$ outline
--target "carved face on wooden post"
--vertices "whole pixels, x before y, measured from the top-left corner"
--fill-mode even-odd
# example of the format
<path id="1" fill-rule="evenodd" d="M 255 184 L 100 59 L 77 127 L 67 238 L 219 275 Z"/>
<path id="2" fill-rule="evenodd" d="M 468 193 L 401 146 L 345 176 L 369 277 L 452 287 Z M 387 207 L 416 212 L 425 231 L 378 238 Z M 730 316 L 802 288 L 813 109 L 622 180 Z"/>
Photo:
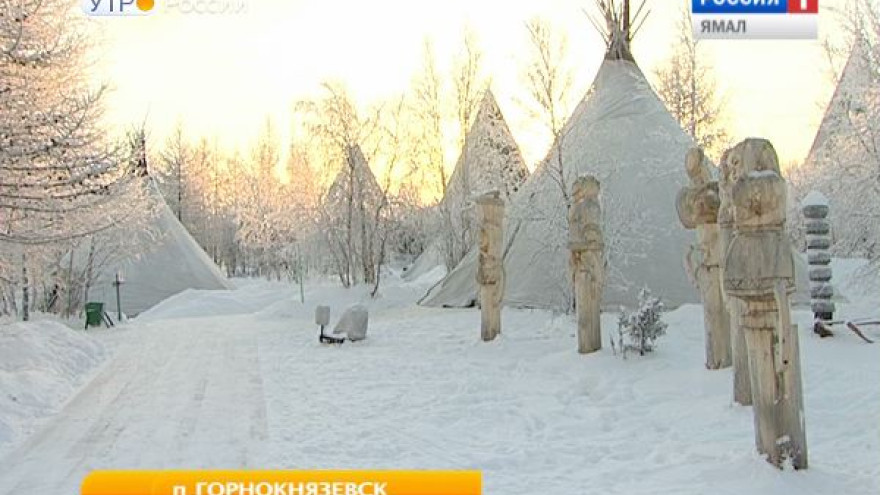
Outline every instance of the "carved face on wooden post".
<path id="1" fill-rule="evenodd" d="M 706 162 L 704 153 L 701 148 L 691 148 L 686 155 L 686 170 L 692 185 L 697 186 L 710 182 L 712 179 L 710 170 Z"/>
<path id="2" fill-rule="evenodd" d="M 722 229 L 731 229 L 734 221 L 732 199 L 732 191 L 734 183 L 740 178 L 740 174 L 741 157 L 734 153 L 734 147 L 725 151 L 722 157 L 719 165 L 720 169 L 719 191 L 720 205 L 719 209 L 718 222 L 722 227 Z"/>
<path id="3" fill-rule="evenodd" d="M 478 261 L 477 282 L 481 285 L 498 284 L 502 278 L 503 266 L 502 257 L 500 252 L 502 241 L 503 208 L 504 204 L 497 192 L 493 191 L 476 199 L 480 226 L 478 241 L 479 252 Z"/>
<path id="4" fill-rule="evenodd" d="M 740 165 L 741 174 L 747 174 L 753 172 L 769 171 L 780 174 L 777 154 L 774 147 L 768 140 L 752 138 L 746 140 L 739 144 L 731 150 L 733 156 Z"/>
<path id="5" fill-rule="evenodd" d="M 775 282 L 780 279 L 785 281 L 790 292 L 794 290 L 794 270 L 792 254 L 788 239 L 783 232 L 786 214 L 786 184 L 780 174 L 777 156 L 771 143 L 763 139 L 747 139 L 729 151 L 728 160 L 731 170 L 737 178 L 730 188 L 730 203 L 734 220 L 736 234 L 727 252 L 725 268 L 725 289 L 734 296 L 743 299 L 772 297 Z"/>
<path id="6" fill-rule="evenodd" d="M 740 229 L 752 226 L 762 226 L 782 229 L 786 214 L 786 190 L 784 180 L 781 176 L 777 155 L 771 143 L 764 139 L 747 139 L 731 150 L 731 159 L 738 163 L 738 178 L 732 186 L 732 196 L 735 222 Z"/>
<path id="7" fill-rule="evenodd" d="M 718 218 L 720 202 L 717 182 L 712 180 L 712 175 L 701 149 L 693 147 L 686 156 L 685 166 L 692 184 L 683 188 L 679 193 L 676 200 L 677 211 L 682 225 L 687 229 L 695 229 L 701 225 L 717 223 Z"/>
<path id="8" fill-rule="evenodd" d="M 578 203 L 584 201 L 597 200 L 600 192 L 600 183 L 593 175 L 578 177 L 573 187 L 573 202 Z"/>
<path id="9" fill-rule="evenodd" d="M 794 263 L 790 242 L 784 232 L 786 209 L 786 184 L 780 173 L 776 152 L 769 140 L 749 139 L 732 148 L 725 157 L 729 171 L 729 204 L 733 207 L 734 235 L 727 249 L 723 273 L 725 293 L 744 302 L 740 309 L 740 322 L 745 337 L 752 388 L 757 446 L 760 453 L 765 454 L 770 462 L 780 467 L 784 458 L 789 457 L 796 468 L 806 468 L 807 463 L 796 327 L 792 328 L 787 293 L 794 292 Z"/>
<path id="10" fill-rule="evenodd" d="M 588 175 L 577 179 L 573 186 L 572 195 L 573 200 L 569 213 L 569 248 L 574 251 L 589 250 L 602 250 L 601 223 L 601 206 L 599 201 L 600 183 L 595 177 Z"/>

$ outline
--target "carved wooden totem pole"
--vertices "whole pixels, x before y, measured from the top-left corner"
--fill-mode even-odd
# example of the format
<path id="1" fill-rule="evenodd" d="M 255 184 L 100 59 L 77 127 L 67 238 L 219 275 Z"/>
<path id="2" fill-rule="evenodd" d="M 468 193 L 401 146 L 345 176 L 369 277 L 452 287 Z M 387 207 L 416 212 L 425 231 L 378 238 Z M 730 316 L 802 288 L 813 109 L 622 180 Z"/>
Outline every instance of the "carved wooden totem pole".
<path id="1" fill-rule="evenodd" d="M 599 200 L 600 184 L 594 176 L 582 176 L 575 182 L 572 192 L 572 204 L 568 212 L 569 230 L 569 246 L 574 274 L 574 287 L 578 326 L 578 352 L 582 354 L 592 353 L 601 349 L 601 303 L 604 281 L 603 239 L 601 227 L 601 206 Z"/>
<path id="2" fill-rule="evenodd" d="M 835 304 L 832 300 L 834 293 L 832 282 L 831 256 L 828 251 L 832 244 L 831 229 L 830 223 L 827 218 L 829 211 L 828 199 L 818 191 L 811 191 L 803 201 L 802 208 L 805 224 L 811 293 L 811 306 L 815 319 L 825 322 L 831 322 L 835 308 Z"/>
<path id="3" fill-rule="evenodd" d="M 702 150 L 694 147 L 688 152 L 685 165 L 691 184 L 681 190 L 677 199 L 677 207 L 680 220 L 686 229 L 696 230 L 700 257 L 700 262 L 696 272 L 696 276 L 703 303 L 706 350 L 706 368 L 715 369 L 730 367 L 732 362 L 729 315 L 722 295 L 720 230 L 718 223 L 718 212 L 720 205 L 718 190 L 718 182 L 713 180 Z"/>
<path id="4" fill-rule="evenodd" d="M 785 232 L 786 210 L 786 184 L 780 173 L 776 152 L 770 142 L 762 139 L 748 139 L 730 150 L 727 157 L 728 164 L 740 172 L 731 188 L 734 217 L 734 234 L 725 257 L 724 283 L 728 296 L 744 301 L 744 310 L 741 321 L 747 343 L 753 398 L 757 448 L 775 465 L 781 467 L 787 458 L 796 469 L 807 468 L 807 450 L 804 425 L 797 330 L 791 323 L 788 295 L 795 291 L 794 262 L 789 241 Z"/>
<path id="5" fill-rule="evenodd" d="M 476 199 L 479 229 L 479 254 L 476 280 L 480 288 L 481 322 L 481 336 L 483 341 L 492 341 L 501 331 L 501 305 L 503 297 L 503 235 L 504 203 L 497 191 L 493 191 Z"/>
<path id="6" fill-rule="evenodd" d="M 743 312 L 743 302 L 738 299 L 730 297 L 726 290 L 721 290 L 729 317 L 729 328 L 731 339 L 731 347 L 734 372 L 734 401 L 742 405 L 752 405 L 751 381 L 749 375 L 748 353 L 741 323 L 741 316 Z M 734 217 L 732 197 L 732 188 L 740 173 L 737 167 L 738 163 L 732 163 L 730 159 L 731 150 L 727 150 L 722 157 L 720 164 L 719 197 L 720 203 L 718 218 L 720 239 L 721 271 L 722 280 L 724 280 L 724 267 L 723 258 L 727 251 L 733 236 L 734 222 Z"/>

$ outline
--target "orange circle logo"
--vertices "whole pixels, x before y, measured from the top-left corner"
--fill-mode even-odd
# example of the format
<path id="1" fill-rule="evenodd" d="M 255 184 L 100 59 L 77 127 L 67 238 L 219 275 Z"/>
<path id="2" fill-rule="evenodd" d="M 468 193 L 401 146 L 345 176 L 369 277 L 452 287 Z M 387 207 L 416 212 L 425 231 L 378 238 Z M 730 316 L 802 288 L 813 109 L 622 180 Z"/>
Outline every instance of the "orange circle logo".
<path id="1" fill-rule="evenodd" d="M 155 4 L 155 0 L 137 0 L 136 3 L 137 7 L 142 11 L 146 12 L 150 11 L 154 8 Z"/>

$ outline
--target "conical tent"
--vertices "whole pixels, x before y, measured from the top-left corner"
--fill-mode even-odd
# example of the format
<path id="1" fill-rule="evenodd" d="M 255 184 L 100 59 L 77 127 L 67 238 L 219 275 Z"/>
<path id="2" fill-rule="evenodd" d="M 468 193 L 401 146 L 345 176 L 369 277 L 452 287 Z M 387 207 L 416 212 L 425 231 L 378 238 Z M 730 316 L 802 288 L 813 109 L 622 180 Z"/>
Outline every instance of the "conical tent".
<path id="1" fill-rule="evenodd" d="M 328 190 L 327 197 L 328 207 L 332 209 L 341 208 L 348 198 L 349 190 L 351 193 L 353 202 L 359 205 L 362 199 L 364 204 L 373 207 L 381 200 L 382 190 L 366 159 L 360 146 L 355 145 L 348 148 L 345 166 L 339 172 Z"/>
<path id="2" fill-rule="evenodd" d="M 91 294 L 93 300 L 105 303 L 105 309 L 117 311 L 114 283 L 117 273 L 121 273 L 124 282 L 121 288 L 121 304 L 123 312 L 131 316 L 139 314 L 171 296 L 188 289 L 213 290 L 232 290 L 232 285 L 179 221 L 163 199 L 156 185 L 151 182 L 150 191 L 160 208 L 154 220 L 153 232 L 140 234 L 140 240 L 147 248 L 146 252 L 136 258 L 103 267 Z"/>
<path id="3" fill-rule="evenodd" d="M 529 175 L 529 171 L 491 90 L 486 89 L 473 123 L 466 136 L 465 143 L 447 187 L 443 202 L 452 210 L 459 210 L 465 208 L 476 197 L 493 190 L 498 190 L 505 198 L 516 192 Z"/>
<path id="4" fill-rule="evenodd" d="M 866 105 L 865 101 L 877 96 L 876 92 L 872 95 L 864 93 L 871 87 L 870 70 L 867 66 L 868 60 L 868 48 L 861 43 L 856 43 L 853 48 L 841 74 L 832 97 L 826 109 L 821 123 L 810 149 L 806 163 L 810 166 L 831 165 L 842 157 L 837 156 L 845 145 L 841 140 L 855 139 L 856 134 L 851 127 L 858 124 L 853 121 L 852 113 L 861 113 L 862 109 L 857 107 Z"/>
<path id="5" fill-rule="evenodd" d="M 692 143 L 656 96 L 638 67 L 630 60 L 606 57 L 589 92 L 576 109 L 563 131 L 562 156 L 564 184 L 568 192 L 578 175 L 593 174 L 601 181 L 607 264 L 608 268 L 603 303 L 606 307 L 633 304 L 640 289 L 647 285 L 672 306 L 700 300 L 687 278 L 683 260 L 695 236 L 680 226 L 674 207 L 675 196 L 686 180 L 683 164 L 685 155 Z M 568 309 L 571 300 L 567 248 L 567 208 L 559 182 L 557 145 L 512 201 L 507 212 L 505 259 L 505 303 L 514 306 Z M 468 306 L 476 301 L 476 256 L 473 252 L 423 299 L 422 304 L 433 306 Z"/>
<path id="6" fill-rule="evenodd" d="M 441 266 L 445 266 L 445 259 L 442 250 L 442 244 L 440 240 L 436 238 L 429 242 L 422 253 L 417 256 L 405 269 L 401 277 L 404 281 L 413 281 L 433 271 Z"/>
<path id="7" fill-rule="evenodd" d="M 642 5 L 631 18 L 627 0 L 620 6 L 614 1 L 598 1 L 605 27 L 606 55 L 590 90 L 575 110 L 546 159 L 510 202 L 505 223 L 504 280 L 504 303 L 510 306 L 567 309 L 572 305 L 566 198 L 577 177 L 591 173 L 601 182 L 606 271 L 602 306 L 615 307 L 635 304 L 640 288 L 649 287 L 670 307 L 699 302 L 699 294 L 688 279 L 684 260 L 696 237 L 681 226 L 674 208 L 676 194 L 687 181 L 684 169 L 685 154 L 693 144 L 651 88 L 632 56 L 630 46 L 634 26 L 640 26 Z M 419 304 L 431 306 L 470 306 L 477 302 L 477 254 L 473 249 L 447 277 L 428 291 Z M 799 278 L 799 298 L 808 293 L 805 278 Z"/>
<path id="8" fill-rule="evenodd" d="M 842 72 L 804 165 L 806 184 L 800 184 L 802 194 L 812 189 L 818 189 L 829 198 L 831 205 L 830 216 L 835 236 L 836 248 L 844 255 L 864 254 L 876 248 L 876 195 L 866 179 L 874 176 L 878 159 L 876 142 L 880 134 L 880 83 L 876 69 L 872 70 L 870 65 L 874 56 L 869 46 L 857 41 Z M 848 212 L 859 212 L 855 216 Z"/>
<path id="9" fill-rule="evenodd" d="M 498 190 L 504 199 L 517 192 L 530 174 L 518 146 L 490 89 L 486 89 L 477 113 L 465 139 L 465 143 L 439 207 L 445 218 L 447 232 L 432 241 L 421 256 L 415 260 L 404 277 L 410 281 L 430 271 L 444 261 L 444 251 L 459 251 L 464 254 L 470 247 L 470 225 L 473 214 L 471 202 L 476 197 L 489 191 Z"/>

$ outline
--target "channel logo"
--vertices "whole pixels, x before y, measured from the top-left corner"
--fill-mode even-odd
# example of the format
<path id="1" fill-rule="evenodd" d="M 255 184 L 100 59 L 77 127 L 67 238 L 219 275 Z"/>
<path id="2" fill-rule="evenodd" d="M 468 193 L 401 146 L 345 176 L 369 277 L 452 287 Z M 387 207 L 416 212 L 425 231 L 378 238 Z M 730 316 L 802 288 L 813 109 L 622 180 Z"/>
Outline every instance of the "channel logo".
<path id="1" fill-rule="evenodd" d="M 819 0 L 692 0 L 692 12 L 694 36 L 698 39 L 789 39 L 812 40 L 818 39 L 818 22 Z"/>
<path id="2" fill-rule="evenodd" d="M 146 16 L 154 13 L 156 5 L 154 0 L 82 0 L 82 9 L 85 14 L 91 16 Z"/>

